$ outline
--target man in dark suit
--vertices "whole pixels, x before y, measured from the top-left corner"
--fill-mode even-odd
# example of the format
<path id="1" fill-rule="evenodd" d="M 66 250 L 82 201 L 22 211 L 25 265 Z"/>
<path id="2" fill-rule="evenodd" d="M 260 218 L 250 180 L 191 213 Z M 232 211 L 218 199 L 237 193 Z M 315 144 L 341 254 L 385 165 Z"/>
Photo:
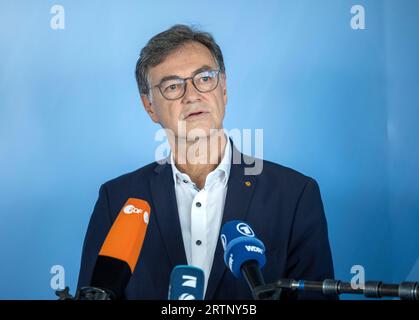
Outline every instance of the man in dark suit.
<path id="1" fill-rule="evenodd" d="M 138 263 L 125 291 L 126 299 L 167 299 L 170 272 L 177 265 L 191 264 L 205 270 L 205 299 L 251 299 L 252 295 L 244 280 L 235 278 L 224 265 L 222 244 L 218 240 L 221 225 L 231 220 L 243 220 L 252 226 L 258 238 L 265 244 L 267 262 L 262 271 L 266 282 L 272 282 L 281 278 L 320 280 L 334 277 L 332 260 L 328 238 L 327 225 L 319 189 L 316 181 L 290 168 L 244 155 L 238 151 L 223 129 L 223 122 L 227 97 L 225 68 L 221 51 L 210 34 L 197 31 L 186 26 L 176 25 L 152 38 L 143 49 L 137 64 L 136 75 L 143 105 L 153 121 L 160 124 L 166 131 L 172 154 L 163 161 L 152 163 L 134 172 L 121 176 L 102 185 L 89 225 L 84 243 L 78 288 L 89 285 L 97 255 L 106 236 L 120 210 L 129 197 L 147 200 L 151 207 L 150 220 Z M 297 298 L 324 298 L 320 295 L 301 295 Z"/>

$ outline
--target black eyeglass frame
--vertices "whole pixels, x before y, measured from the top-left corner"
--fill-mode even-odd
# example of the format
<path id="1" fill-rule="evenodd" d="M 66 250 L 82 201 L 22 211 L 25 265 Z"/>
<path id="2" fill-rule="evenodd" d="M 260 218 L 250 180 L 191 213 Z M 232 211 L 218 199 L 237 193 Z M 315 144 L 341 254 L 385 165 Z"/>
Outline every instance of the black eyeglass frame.
<path id="1" fill-rule="evenodd" d="M 183 92 L 179 97 L 173 98 L 167 98 L 163 93 L 162 89 L 162 85 L 166 80 L 163 81 L 158 84 L 153 86 L 153 88 L 159 88 L 160 93 L 166 100 L 170 100 L 171 101 L 180 99 L 185 95 L 187 86 L 187 80 L 191 80 L 192 83 L 194 87 L 197 91 L 201 93 L 205 93 L 210 92 L 214 90 L 218 87 L 219 81 L 220 69 L 216 70 L 206 70 L 199 72 L 194 75 L 190 77 L 184 78 L 175 78 L 171 80 L 182 80 L 183 84 Z M 204 91 L 200 90 L 197 86 L 194 81 L 194 78 L 204 72 L 217 72 L 216 77 L 217 81 L 215 85 L 212 89 Z"/>

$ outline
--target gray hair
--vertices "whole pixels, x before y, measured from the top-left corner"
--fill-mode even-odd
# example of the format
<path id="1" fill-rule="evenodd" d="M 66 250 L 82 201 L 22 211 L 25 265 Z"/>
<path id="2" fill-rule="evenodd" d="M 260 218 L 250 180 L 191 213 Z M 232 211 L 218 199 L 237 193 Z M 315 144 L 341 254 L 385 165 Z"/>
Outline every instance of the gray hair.
<path id="1" fill-rule="evenodd" d="M 213 56 L 217 63 L 221 73 L 225 75 L 225 67 L 221 50 L 210 33 L 200 31 L 193 27 L 178 24 L 156 35 L 149 40 L 146 46 L 142 49 L 138 60 L 136 66 L 135 74 L 138 87 L 140 94 L 148 95 L 149 93 L 148 73 L 150 68 L 156 66 L 164 61 L 167 56 L 175 51 L 188 42 L 197 42 L 207 47 Z"/>

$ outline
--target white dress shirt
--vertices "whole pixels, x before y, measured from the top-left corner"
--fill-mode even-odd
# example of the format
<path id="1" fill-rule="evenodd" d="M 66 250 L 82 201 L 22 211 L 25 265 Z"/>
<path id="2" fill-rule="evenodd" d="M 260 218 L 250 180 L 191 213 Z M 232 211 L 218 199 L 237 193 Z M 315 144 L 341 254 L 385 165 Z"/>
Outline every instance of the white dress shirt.
<path id="1" fill-rule="evenodd" d="M 230 172 L 231 164 L 231 145 L 227 136 L 227 141 L 222 160 L 219 164 L 206 178 L 204 188 L 200 190 L 187 174 L 180 172 L 174 164 L 173 153 L 170 154 L 180 223 L 185 251 L 188 264 L 201 268 L 204 272 L 205 277 L 204 294 L 205 294 L 209 277 L 211 270 L 221 224 L 227 190 L 227 184 Z"/>

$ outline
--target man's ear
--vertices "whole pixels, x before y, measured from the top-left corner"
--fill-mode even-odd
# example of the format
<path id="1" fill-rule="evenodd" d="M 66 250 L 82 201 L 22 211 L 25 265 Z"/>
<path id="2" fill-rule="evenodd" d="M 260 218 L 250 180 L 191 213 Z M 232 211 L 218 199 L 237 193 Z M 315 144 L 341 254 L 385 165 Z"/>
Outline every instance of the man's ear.
<path id="1" fill-rule="evenodd" d="M 224 103 L 226 106 L 227 102 L 227 86 L 226 75 L 224 74 L 222 74 L 221 81 L 222 86 L 223 90 L 223 97 Z"/>
<path id="2" fill-rule="evenodd" d="M 156 123 L 158 123 L 158 117 L 154 109 L 154 107 L 148 96 L 149 95 L 141 94 L 141 99 L 144 107 L 146 111 L 152 120 Z"/>

